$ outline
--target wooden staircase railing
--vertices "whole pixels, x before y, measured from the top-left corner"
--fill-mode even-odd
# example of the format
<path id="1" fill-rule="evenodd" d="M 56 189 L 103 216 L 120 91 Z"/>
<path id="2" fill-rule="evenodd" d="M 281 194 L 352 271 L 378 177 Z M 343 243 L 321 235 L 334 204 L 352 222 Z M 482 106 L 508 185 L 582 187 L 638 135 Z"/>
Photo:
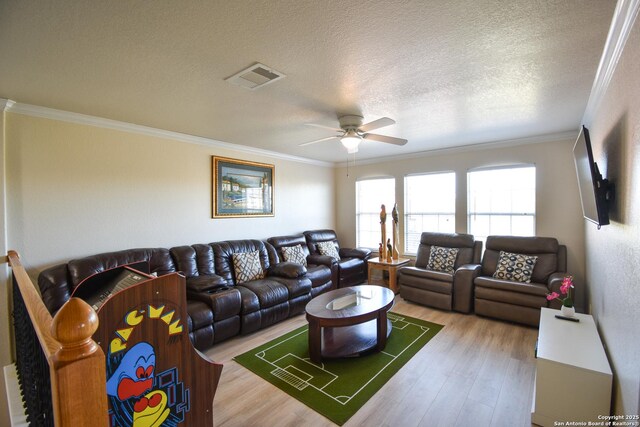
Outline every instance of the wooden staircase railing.
<path id="1" fill-rule="evenodd" d="M 52 318 L 21 262 L 17 252 L 9 251 L 8 260 L 13 272 L 13 278 L 21 295 L 28 314 L 49 367 L 54 426 L 69 426 L 108 425 L 108 407 L 105 389 L 106 378 L 105 365 L 105 356 L 102 350 L 92 338 L 98 327 L 98 317 L 95 311 L 81 299 L 71 298 Z"/>

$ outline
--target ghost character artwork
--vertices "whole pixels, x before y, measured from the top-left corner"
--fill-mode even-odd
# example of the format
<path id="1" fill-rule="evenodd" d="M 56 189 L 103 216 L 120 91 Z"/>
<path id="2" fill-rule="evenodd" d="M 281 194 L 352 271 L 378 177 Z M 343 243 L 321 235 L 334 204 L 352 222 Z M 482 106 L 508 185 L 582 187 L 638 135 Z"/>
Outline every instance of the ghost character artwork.
<path id="1" fill-rule="evenodd" d="M 120 416 L 126 418 L 120 422 L 136 427 L 160 426 L 169 416 L 170 411 L 167 407 L 167 394 L 161 390 L 152 390 L 154 386 L 155 354 L 153 347 L 148 342 L 139 342 L 129 349 L 122 357 L 118 365 L 108 378 L 107 383 L 107 393 L 111 400 L 113 406 L 118 407 Z"/>
<path id="2" fill-rule="evenodd" d="M 108 347 L 106 389 L 110 406 L 110 426 L 129 427 L 156 427 L 160 425 L 170 427 L 176 426 L 185 421 L 185 414 L 190 411 L 190 391 L 179 378 L 179 367 L 159 354 L 157 346 L 169 346 L 179 336 L 184 332 L 180 319 L 175 319 L 176 309 L 165 304 L 159 305 L 148 304 L 142 307 L 130 309 L 123 317 L 123 324 L 116 328 Z M 169 339 L 157 339 L 157 335 L 144 330 L 145 326 L 158 328 L 166 333 Z"/>

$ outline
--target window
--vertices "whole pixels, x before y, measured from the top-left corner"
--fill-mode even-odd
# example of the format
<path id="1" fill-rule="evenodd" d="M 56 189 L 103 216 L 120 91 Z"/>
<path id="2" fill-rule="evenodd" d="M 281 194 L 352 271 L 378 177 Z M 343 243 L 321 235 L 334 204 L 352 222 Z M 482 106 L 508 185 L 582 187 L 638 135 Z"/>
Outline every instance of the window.
<path id="1" fill-rule="evenodd" d="M 421 233 L 425 231 L 455 233 L 455 205 L 456 193 L 455 189 L 456 181 L 454 172 L 405 176 L 405 222 L 404 226 L 405 236 L 405 253 L 415 254 L 419 245 Z"/>
<path id="2" fill-rule="evenodd" d="M 518 167 L 487 169 L 468 172 L 468 231 L 478 240 L 485 240 L 488 235 L 506 235 L 529 236 L 535 235 L 535 189 L 536 183 L 535 166 L 521 166 Z"/>
<path id="3" fill-rule="evenodd" d="M 391 214 L 395 200 L 395 178 L 384 178 L 356 181 L 356 243 L 358 247 L 363 247 L 378 250 L 381 239 L 380 217 L 381 205 L 384 204 L 386 209 L 387 215 L 386 223 L 387 237 L 392 239 L 392 224 L 393 222 Z"/>

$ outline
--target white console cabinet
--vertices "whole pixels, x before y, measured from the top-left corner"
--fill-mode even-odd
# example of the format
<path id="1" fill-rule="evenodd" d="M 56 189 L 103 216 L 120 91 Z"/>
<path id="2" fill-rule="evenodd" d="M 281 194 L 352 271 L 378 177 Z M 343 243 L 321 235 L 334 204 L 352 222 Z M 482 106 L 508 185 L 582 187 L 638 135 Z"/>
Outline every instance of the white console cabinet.
<path id="1" fill-rule="evenodd" d="M 532 411 L 532 423 L 543 426 L 554 426 L 554 422 L 603 422 L 601 416 L 610 415 L 610 408 L 612 384 L 612 373 L 592 316 L 576 313 L 579 322 L 556 319 L 555 314 L 561 314 L 559 310 L 542 308 L 537 349 L 536 373 Z"/>

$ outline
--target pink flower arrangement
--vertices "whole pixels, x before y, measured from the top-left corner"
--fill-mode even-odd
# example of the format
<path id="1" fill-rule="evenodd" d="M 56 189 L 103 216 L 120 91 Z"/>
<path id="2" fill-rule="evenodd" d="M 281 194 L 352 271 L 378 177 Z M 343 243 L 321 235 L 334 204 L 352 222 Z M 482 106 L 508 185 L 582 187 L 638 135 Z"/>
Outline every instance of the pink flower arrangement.
<path id="1" fill-rule="evenodd" d="M 573 307 L 573 302 L 571 294 L 573 292 L 570 290 L 574 288 L 573 280 L 572 276 L 566 276 L 563 280 L 562 284 L 560 287 L 560 294 L 554 291 L 546 295 L 547 300 L 550 301 L 557 299 L 562 302 L 563 306 L 569 307 Z"/>

